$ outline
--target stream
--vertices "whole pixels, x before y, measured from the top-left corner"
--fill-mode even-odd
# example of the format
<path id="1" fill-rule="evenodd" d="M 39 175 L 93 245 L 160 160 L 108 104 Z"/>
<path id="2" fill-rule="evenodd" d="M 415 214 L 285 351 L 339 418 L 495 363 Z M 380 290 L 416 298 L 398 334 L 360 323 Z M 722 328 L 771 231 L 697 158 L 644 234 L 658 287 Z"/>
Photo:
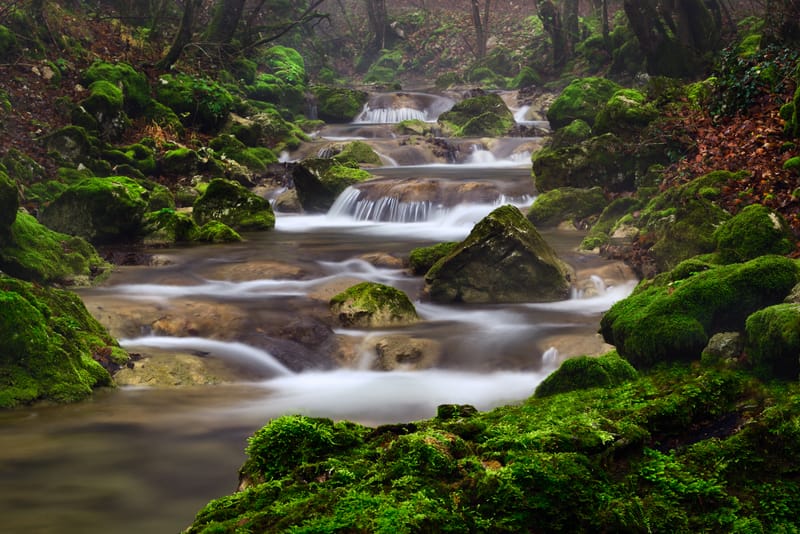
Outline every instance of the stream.
<path id="1" fill-rule="evenodd" d="M 209 383 L 168 388 L 130 385 L 96 393 L 90 401 L 64 406 L 45 405 L 0 413 L 0 531 L 14 533 L 165 533 L 182 531 L 207 501 L 235 491 L 247 437 L 273 417 L 295 413 L 351 420 L 371 425 L 431 418 L 442 403 L 471 404 L 482 410 L 521 401 L 566 357 L 605 351 L 597 332 L 600 314 L 632 290 L 635 280 L 625 266 L 575 251 L 583 235 L 575 230 L 546 230 L 541 234 L 576 271 L 577 279 L 572 299 L 558 303 L 444 307 L 422 299 L 423 278 L 409 275 L 401 263 L 412 248 L 465 238 L 475 223 L 499 205 L 513 203 L 524 211 L 535 200 L 530 171 L 530 151 L 540 139 L 465 140 L 455 162 L 435 161 L 393 138 L 384 123 L 410 117 L 431 121 L 449 106 L 446 100 L 423 93 L 374 99 L 357 124 L 326 127 L 308 149 L 352 138 L 369 139 L 387 165 L 371 171 L 378 177 L 366 186 L 345 191 L 327 215 L 278 214 L 275 231 L 245 235 L 245 243 L 151 250 L 153 265 L 119 267 L 102 287 L 78 290 L 88 308 L 130 352 L 161 360 L 183 358 L 185 375 L 217 378 Z M 350 330 L 330 326 L 326 302 L 335 294 L 364 279 L 401 288 L 412 298 L 423 320 L 415 325 L 378 331 Z M 412 362 L 380 360 L 375 347 L 417 342 L 424 356 Z M 136 364 L 149 365 L 147 357 Z"/>

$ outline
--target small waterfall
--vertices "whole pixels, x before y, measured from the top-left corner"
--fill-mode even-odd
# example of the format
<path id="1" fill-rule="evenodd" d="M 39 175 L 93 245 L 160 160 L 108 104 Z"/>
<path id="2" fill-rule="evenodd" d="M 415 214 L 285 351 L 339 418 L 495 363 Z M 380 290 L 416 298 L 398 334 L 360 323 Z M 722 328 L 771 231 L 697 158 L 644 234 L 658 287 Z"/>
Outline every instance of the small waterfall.
<path id="1" fill-rule="evenodd" d="M 357 124 L 393 124 L 408 120 L 418 120 L 431 123 L 436 122 L 440 114 L 452 108 L 454 101 L 447 97 L 422 93 L 392 93 L 376 94 L 371 97 L 360 114 L 353 122 Z"/>
<path id="2" fill-rule="evenodd" d="M 542 355 L 542 363 L 547 366 L 553 365 L 557 362 L 560 355 L 558 350 L 554 347 L 549 347 Z"/>
<path id="3" fill-rule="evenodd" d="M 494 154 L 490 151 L 486 149 L 481 145 L 473 145 L 472 150 L 466 161 L 467 164 L 487 165 L 496 163 L 497 160 Z"/>
<path id="4" fill-rule="evenodd" d="M 349 187 L 339 196 L 328 212 L 328 216 L 339 217 L 350 217 L 359 221 L 374 221 L 407 223 L 427 221 L 446 212 L 445 208 L 430 201 L 402 201 L 395 197 L 386 196 L 373 200 L 363 198 L 363 192 L 353 187 Z"/>
<path id="5" fill-rule="evenodd" d="M 379 108 L 373 109 L 367 104 L 364 109 L 354 122 L 368 124 L 392 124 L 401 122 L 407 120 L 418 120 L 426 122 L 435 122 L 435 120 L 430 120 L 427 114 L 423 111 L 411 108 Z"/>
<path id="6" fill-rule="evenodd" d="M 239 342 L 226 342 L 196 337 L 179 338 L 166 336 L 150 336 L 140 338 L 119 340 L 120 345 L 125 348 L 144 347 L 163 349 L 170 349 L 200 351 L 205 352 L 236 361 L 257 365 L 265 370 L 280 376 L 292 375 L 294 373 L 270 354 L 264 351 Z"/>

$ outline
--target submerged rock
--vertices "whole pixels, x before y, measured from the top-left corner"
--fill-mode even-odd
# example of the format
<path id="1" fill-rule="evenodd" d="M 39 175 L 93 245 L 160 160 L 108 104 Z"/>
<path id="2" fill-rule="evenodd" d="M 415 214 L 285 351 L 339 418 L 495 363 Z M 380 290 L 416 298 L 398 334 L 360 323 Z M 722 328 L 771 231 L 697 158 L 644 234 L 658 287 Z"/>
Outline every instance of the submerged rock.
<path id="1" fill-rule="evenodd" d="M 439 302 L 489 303 L 514 302 L 537 302 L 561 300 L 569 296 L 571 271 L 539 234 L 534 227 L 517 208 L 508 205 L 496 209 L 475 226 L 469 236 L 448 255 L 437 262 L 428 272 L 425 277 L 428 292 L 432 300 Z"/>
<path id="2" fill-rule="evenodd" d="M 441 356 L 442 348 L 437 341 L 400 335 L 382 337 L 375 341 L 374 347 L 376 358 L 372 367 L 384 371 L 407 370 L 416 370 L 432 368 L 437 364 Z"/>
<path id="3" fill-rule="evenodd" d="M 293 166 L 292 177 L 297 193 L 297 197 L 304 210 L 310 213 L 322 213 L 327 212 L 337 198 L 347 187 L 371 178 L 371 174 L 366 171 L 356 168 L 339 164 L 333 160 L 327 159 L 309 158 Z"/>
<path id="4" fill-rule="evenodd" d="M 454 105 L 451 110 L 439 115 L 439 122 L 449 129 L 457 136 L 482 137 L 500 137 L 505 135 L 512 129 L 515 124 L 514 116 L 499 95 L 492 93 L 468 98 Z"/>
<path id="5" fill-rule="evenodd" d="M 416 310 L 406 294 L 396 288 L 373 282 L 362 282 L 333 297 L 330 301 L 330 309 L 342 326 L 349 327 L 371 327 L 375 328 L 404 325 L 416 322 L 418 318 Z"/>

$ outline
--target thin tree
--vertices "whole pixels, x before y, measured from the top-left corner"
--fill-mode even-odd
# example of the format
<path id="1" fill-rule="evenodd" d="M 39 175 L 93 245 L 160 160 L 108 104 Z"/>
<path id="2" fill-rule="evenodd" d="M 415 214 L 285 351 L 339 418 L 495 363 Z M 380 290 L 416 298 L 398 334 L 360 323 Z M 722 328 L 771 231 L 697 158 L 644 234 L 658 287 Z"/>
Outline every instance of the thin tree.
<path id="1" fill-rule="evenodd" d="M 490 0 L 485 0 L 484 4 L 483 15 L 481 15 L 480 3 L 479 0 L 471 0 L 471 11 L 472 19 L 476 34 L 476 55 L 478 59 L 485 57 L 487 52 L 488 32 L 489 26 L 490 4 Z"/>

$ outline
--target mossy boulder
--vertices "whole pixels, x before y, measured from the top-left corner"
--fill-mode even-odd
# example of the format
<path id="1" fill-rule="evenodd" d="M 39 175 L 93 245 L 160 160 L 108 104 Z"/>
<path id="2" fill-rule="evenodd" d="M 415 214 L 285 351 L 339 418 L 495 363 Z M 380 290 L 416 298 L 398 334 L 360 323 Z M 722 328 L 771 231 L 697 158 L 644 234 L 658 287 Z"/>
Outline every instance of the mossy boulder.
<path id="1" fill-rule="evenodd" d="M 95 248 L 82 238 L 56 232 L 39 223 L 34 217 L 26 213 L 15 211 L 16 219 L 10 228 L 9 236 L 6 240 L 0 239 L 0 270 L 14 277 L 42 284 L 87 285 L 94 279 L 110 270 L 110 266 L 100 258 Z"/>
<path id="2" fill-rule="evenodd" d="M 592 226 L 579 247 L 583 250 L 592 250 L 610 242 L 612 233 L 623 217 L 641 208 L 643 202 L 633 197 L 620 197 L 613 201 L 604 208 L 597 220 Z"/>
<path id="3" fill-rule="evenodd" d="M 583 221 L 602 212 L 607 203 L 603 190 L 599 187 L 584 189 L 566 187 L 548 191 L 537 196 L 536 200 L 527 213 L 527 218 L 537 227 L 549 227 L 556 226 L 562 222 L 569 221 L 578 226 Z"/>
<path id="4" fill-rule="evenodd" d="M 653 284 L 614 304 L 601 320 L 601 333 L 605 341 L 615 346 L 619 354 L 638 368 L 647 368 L 662 362 L 698 359 L 711 336 L 718 332 L 743 330 L 747 317 L 759 309 L 782 302 L 799 280 L 800 267 L 795 261 L 779 256 L 763 256 L 745 263 L 715 267 L 666 284 Z"/>
<path id="5" fill-rule="evenodd" d="M 213 81 L 201 78 L 197 78 L 184 74 L 164 74 L 159 79 L 156 85 L 156 99 L 164 105 L 171 109 L 180 117 L 184 117 L 183 121 L 186 126 L 195 126 L 205 132 L 216 132 L 221 128 L 227 119 L 233 103 L 233 97 L 225 88 Z"/>
<path id="6" fill-rule="evenodd" d="M 716 204 L 724 185 L 739 178 L 744 175 L 725 171 L 715 171 L 677 187 L 670 188 L 653 198 L 641 212 L 637 225 L 640 229 L 640 239 L 652 244 L 649 249 L 658 272 L 668 271 L 684 260 L 700 254 L 712 253 L 718 245 L 714 236 L 718 227 L 730 218 L 730 214 Z"/>
<path id="7" fill-rule="evenodd" d="M 144 216 L 148 209 L 150 194 L 148 190 L 135 180 L 120 175 L 102 178 L 87 178 L 71 185 L 48 206 L 42 210 L 40 219 L 43 224 L 58 232 L 79 236 L 93 243 L 101 243 L 138 240 L 144 232 Z"/>
<path id="8" fill-rule="evenodd" d="M 343 165 L 349 165 L 353 166 L 363 164 L 376 166 L 380 166 L 382 163 L 379 155 L 374 151 L 370 145 L 362 141 L 351 141 L 345 145 L 340 152 L 333 157 L 334 160 Z"/>
<path id="9" fill-rule="evenodd" d="M 77 113 L 87 113 L 90 117 L 90 122 L 83 121 L 73 113 L 73 122 L 97 131 L 101 138 L 108 141 L 116 141 L 121 137 L 130 122 L 123 108 L 124 99 L 122 90 L 114 83 L 103 80 L 99 80 L 92 83 L 89 87 L 89 96 L 80 102 L 79 107 L 75 109 Z"/>
<path id="10" fill-rule="evenodd" d="M 796 381 L 800 373 L 800 304 L 792 303 L 782 303 L 756 311 L 746 319 L 746 343 L 745 350 L 752 365 L 767 377 L 776 377 Z"/>
<path id="11" fill-rule="evenodd" d="M 10 148 L 2 158 L 0 162 L 4 166 L 9 178 L 24 187 L 47 179 L 47 172 L 43 166 L 27 155 L 14 148 Z"/>
<path id="12" fill-rule="evenodd" d="M 300 146 L 302 141 L 309 140 L 308 136 L 295 124 L 284 119 L 280 114 L 273 110 L 258 113 L 249 117 L 249 120 L 256 124 L 260 132 L 259 143 L 263 146 L 269 146 L 273 151 L 278 152 L 285 150 L 295 150 Z"/>
<path id="13" fill-rule="evenodd" d="M 154 176 L 157 172 L 157 163 L 154 149 L 142 143 L 133 143 L 133 144 L 117 147 L 103 151 L 103 158 L 114 166 L 115 172 L 122 168 L 133 169 L 139 173 L 141 177 Z"/>
<path id="14" fill-rule="evenodd" d="M 411 324 L 418 320 L 418 315 L 413 304 L 405 293 L 393 287 L 373 282 L 362 282 L 333 297 L 330 301 L 330 307 L 331 311 L 341 325 L 346 327 L 365 328 L 379 328 Z"/>
<path id="15" fill-rule="evenodd" d="M 187 177 L 196 174 L 200 169 L 202 164 L 201 159 L 197 152 L 191 149 L 184 147 L 179 147 L 165 152 L 161 158 L 160 165 L 162 172 L 166 174 Z"/>
<path id="16" fill-rule="evenodd" d="M 120 87 L 124 96 L 124 107 L 127 112 L 136 115 L 143 113 L 149 106 L 151 99 L 151 92 L 149 83 L 145 75 L 135 70 L 130 64 L 123 62 L 112 63 L 98 60 L 88 67 L 82 76 L 82 82 L 90 87 L 94 82 L 101 81 L 110 82 Z"/>
<path id="17" fill-rule="evenodd" d="M 155 211 L 149 212 L 146 216 L 145 220 L 147 231 L 148 232 L 145 241 L 148 243 L 164 243 L 168 244 L 194 241 L 198 239 L 200 229 L 190 214 L 183 212 L 177 211 L 173 208 L 166 207 Z"/>
<path id="18" fill-rule="evenodd" d="M 86 161 L 92 147 L 92 142 L 89 135 L 86 130 L 82 127 L 71 125 L 62 128 L 48 135 L 44 139 L 45 147 L 49 154 L 56 157 L 59 160 L 76 165 Z"/>
<path id="19" fill-rule="evenodd" d="M 432 246 L 415 248 L 409 253 L 409 266 L 413 274 L 418 275 L 424 274 L 438 261 L 452 252 L 458 244 L 457 242 L 444 242 Z"/>
<path id="20" fill-rule="evenodd" d="M 757 204 L 746 207 L 733 217 L 720 225 L 712 235 L 717 245 L 716 251 L 719 259 L 722 263 L 736 263 L 746 261 L 765 254 L 787 254 L 794 249 L 794 239 L 791 230 L 783 217 L 764 206 Z"/>
<path id="21" fill-rule="evenodd" d="M 263 198 L 256 195 L 237 183 L 224 179 L 216 178 L 210 182 L 204 193 L 196 200 L 193 206 L 193 217 L 196 223 L 201 226 L 211 221 L 220 221 L 237 231 L 258 231 L 272 229 L 275 224 L 275 217 L 269 202 Z"/>
<path id="22" fill-rule="evenodd" d="M 514 116 L 499 95 L 493 93 L 467 98 L 457 103 L 448 111 L 440 115 L 438 121 L 456 136 L 487 137 L 500 137 L 505 135 L 512 129 L 515 124 Z"/>
<path id="23" fill-rule="evenodd" d="M 9 62 L 13 60 L 18 51 L 18 42 L 14 33 L 7 27 L 3 25 L 0 25 L 0 61 Z"/>
<path id="24" fill-rule="evenodd" d="M 226 224 L 216 220 L 212 220 L 202 225 L 197 231 L 196 240 L 213 243 L 220 243 L 241 242 L 242 238 L 238 232 Z"/>
<path id="25" fill-rule="evenodd" d="M 15 182 L 9 178 L 8 174 L 0 170 L 0 242 L 2 242 L 2 237 L 7 234 L 16 217 L 17 212 L 19 205 L 19 193 Z"/>
<path id="26" fill-rule="evenodd" d="M 565 360 L 556 371 L 550 374 L 536 389 L 534 395 L 541 398 L 565 392 L 598 387 L 608 388 L 617 386 L 625 382 L 634 380 L 638 377 L 638 373 L 628 361 L 620 357 L 617 352 L 613 351 L 599 357 L 581 356 Z"/>
<path id="27" fill-rule="evenodd" d="M 319 118 L 327 122 L 334 123 L 348 123 L 355 119 L 362 110 L 368 98 L 368 92 L 344 88 L 317 85 L 310 89 L 315 98 L 317 107 L 317 114 Z"/>
<path id="28" fill-rule="evenodd" d="M 554 131 L 550 139 L 549 148 L 556 149 L 582 143 L 592 137 L 592 128 L 588 123 L 580 119 L 576 119 L 565 126 Z"/>
<path id="29" fill-rule="evenodd" d="M 635 182 L 636 159 L 631 151 L 630 147 L 614 134 L 608 133 L 590 138 L 577 144 L 558 148 L 546 147 L 534 153 L 532 157 L 532 169 L 537 191 L 542 192 L 564 187 L 589 188 L 597 186 L 601 187 L 606 191 L 628 191 L 633 190 Z"/>
<path id="30" fill-rule="evenodd" d="M 621 87 L 614 82 L 605 78 L 595 77 L 589 77 L 574 80 L 565 88 L 548 109 L 547 116 L 551 126 L 555 130 L 564 127 L 576 119 L 580 119 L 590 125 L 594 125 L 598 112 Z"/>
<path id="31" fill-rule="evenodd" d="M 263 173 L 267 171 L 267 166 L 278 161 L 277 157 L 273 151 L 265 147 L 248 147 L 234 135 L 228 134 L 223 134 L 210 141 L 209 145 L 218 154 L 230 160 L 234 161 L 248 170 L 257 173 Z"/>
<path id="32" fill-rule="evenodd" d="M 331 159 L 309 158 L 293 166 L 292 171 L 292 176 L 298 199 L 304 210 L 310 213 L 326 213 L 339 195 L 348 187 L 371 178 L 371 174 L 364 170 L 350 166 L 341 165 Z"/>
<path id="33" fill-rule="evenodd" d="M 108 370 L 125 363 L 128 358 L 106 331 L 89 313 L 78 296 L 71 292 L 36 285 L 16 279 L 0 276 L 0 407 L 7 408 L 40 400 L 71 402 L 83 399 L 90 395 L 94 388 L 113 384 Z"/>
<path id="34" fill-rule="evenodd" d="M 253 84 L 246 88 L 247 96 L 252 99 L 273 103 L 284 107 L 295 112 L 300 112 L 304 104 L 307 80 L 307 76 L 303 57 L 295 49 L 279 45 L 271 47 L 264 51 L 258 61 L 263 64 L 264 72 L 257 74 Z"/>
<path id="35" fill-rule="evenodd" d="M 625 137 L 644 128 L 658 116 L 658 111 L 652 103 L 647 102 L 647 98 L 642 92 L 632 89 L 620 89 L 614 93 L 596 115 L 593 127 L 594 132 L 598 134 L 609 132 Z"/>
<path id="36" fill-rule="evenodd" d="M 544 240 L 535 228 L 516 207 L 507 205 L 496 209 L 475 225 L 469 236 L 449 254 L 437 262 L 425 275 L 426 289 L 432 300 L 438 302 L 487 303 L 554 301 L 567 298 L 570 290 L 570 269 Z"/>

